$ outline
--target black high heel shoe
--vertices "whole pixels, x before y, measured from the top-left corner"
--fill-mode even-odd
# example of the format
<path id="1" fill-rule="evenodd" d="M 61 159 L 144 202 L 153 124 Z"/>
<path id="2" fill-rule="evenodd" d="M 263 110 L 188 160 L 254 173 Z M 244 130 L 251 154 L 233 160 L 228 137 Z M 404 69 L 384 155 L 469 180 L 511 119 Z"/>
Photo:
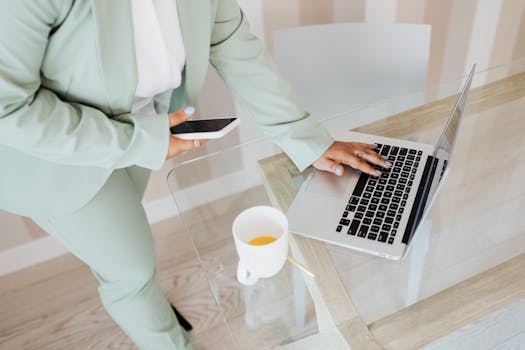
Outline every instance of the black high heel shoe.
<path id="1" fill-rule="evenodd" d="M 187 331 L 191 331 L 193 327 L 192 326 L 178 311 L 173 304 L 171 306 L 179 323 L 182 327 L 183 329 Z"/>

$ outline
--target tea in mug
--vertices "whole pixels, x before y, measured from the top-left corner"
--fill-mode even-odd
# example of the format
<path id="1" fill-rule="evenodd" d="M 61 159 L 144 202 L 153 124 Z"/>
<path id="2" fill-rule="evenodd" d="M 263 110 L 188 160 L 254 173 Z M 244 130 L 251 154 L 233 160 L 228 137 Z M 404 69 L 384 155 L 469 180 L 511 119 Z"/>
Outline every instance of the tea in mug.
<path id="1" fill-rule="evenodd" d="M 248 244 L 253 245 L 260 246 L 269 244 L 277 240 L 277 238 L 272 236 L 258 236 L 248 241 Z"/>

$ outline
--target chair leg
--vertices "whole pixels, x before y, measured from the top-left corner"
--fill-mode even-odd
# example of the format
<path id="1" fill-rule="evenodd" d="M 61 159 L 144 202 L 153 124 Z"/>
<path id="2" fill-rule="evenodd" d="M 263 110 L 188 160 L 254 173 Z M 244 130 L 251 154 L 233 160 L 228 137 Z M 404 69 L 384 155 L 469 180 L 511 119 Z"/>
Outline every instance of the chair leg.
<path id="1" fill-rule="evenodd" d="M 187 331 L 191 331 L 193 327 L 192 326 L 178 311 L 173 304 L 171 306 L 179 323 L 182 327 L 183 329 Z"/>

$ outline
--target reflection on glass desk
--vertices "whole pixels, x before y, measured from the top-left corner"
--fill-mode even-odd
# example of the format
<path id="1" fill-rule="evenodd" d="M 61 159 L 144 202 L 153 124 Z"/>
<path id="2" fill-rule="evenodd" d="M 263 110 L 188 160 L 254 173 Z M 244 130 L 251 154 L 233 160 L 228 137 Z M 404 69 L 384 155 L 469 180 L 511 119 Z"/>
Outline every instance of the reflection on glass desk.
<path id="1" fill-rule="evenodd" d="M 291 237 L 290 253 L 316 274 L 312 280 L 288 263 L 278 276 L 262 280 L 252 287 L 244 287 L 236 281 L 237 256 L 233 244 L 231 225 L 234 217 L 244 209 L 257 205 L 272 205 L 285 212 L 312 168 L 300 174 L 288 158 L 268 139 L 261 139 L 178 164 L 168 176 L 168 182 L 182 219 L 191 237 L 233 345 L 240 349 L 323 349 L 328 348 L 383 349 L 417 349 L 461 327 L 525 297 L 525 218 L 523 214 L 525 207 L 525 140 L 522 135 L 525 130 L 525 64 L 518 62 L 499 70 L 477 73 L 450 167 L 451 171 L 426 223 L 407 258 L 397 262 L 387 260 L 295 235 Z M 326 119 L 323 124 L 330 130 L 352 129 L 352 116 L 374 114 L 375 122 L 353 129 L 362 132 L 434 144 L 449 114 L 461 82 L 457 81 L 433 86 L 410 97 L 388 101 Z"/>

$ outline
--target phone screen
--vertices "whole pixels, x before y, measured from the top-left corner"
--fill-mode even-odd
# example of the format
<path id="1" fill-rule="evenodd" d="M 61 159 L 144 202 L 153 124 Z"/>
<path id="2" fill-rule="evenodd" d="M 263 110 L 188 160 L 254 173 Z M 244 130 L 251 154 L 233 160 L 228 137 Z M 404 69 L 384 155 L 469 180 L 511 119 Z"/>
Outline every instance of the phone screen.
<path id="1" fill-rule="evenodd" d="M 217 119 L 197 120 L 187 121 L 183 123 L 170 128 L 171 134 L 199 133 L 204 132 L 213 132 L 221 130 L 237 118 L 221 118 Z"/>

